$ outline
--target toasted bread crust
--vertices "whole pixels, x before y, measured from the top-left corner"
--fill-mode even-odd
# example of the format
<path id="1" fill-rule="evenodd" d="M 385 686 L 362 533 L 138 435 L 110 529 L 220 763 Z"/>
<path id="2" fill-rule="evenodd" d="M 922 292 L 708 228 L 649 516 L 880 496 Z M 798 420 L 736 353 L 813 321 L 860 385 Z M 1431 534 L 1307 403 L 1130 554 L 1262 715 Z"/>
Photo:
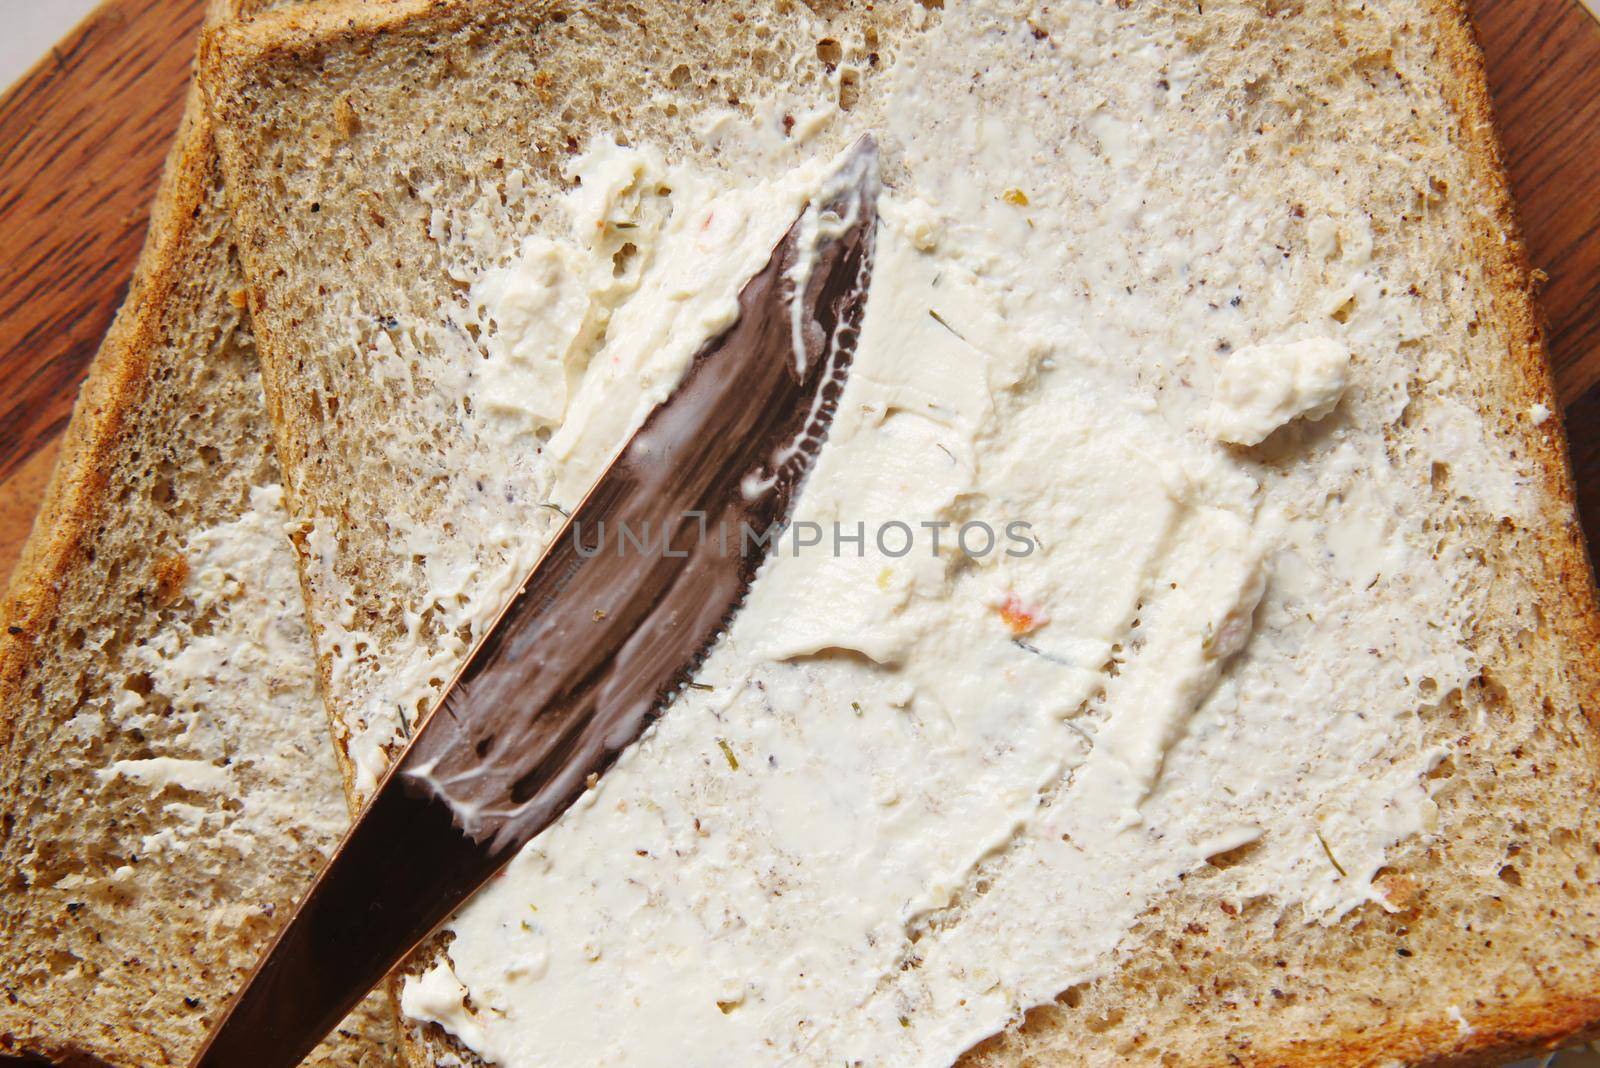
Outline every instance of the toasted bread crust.
<path id="1" fill-rule="evenodd" d="M 147 390 L 150 358 L 163 307 L 177 284 L 179 258 L 195 226 L 193 210 L 201 200 L 212 150 L 210 125 L 191 99 L 167 163 L 130 290 L 89 369 L 64 436 L 59 457 L 31 531 L 11 577 L 4 604 L 5 632 L 0 635 L 0 711 L 14 709 L 19 695 L 17 689 L 35 640 L 60 604 L 60 579 L 80 560 L 84 539 L 107 507 L 108 460 L 114 453 L 130 413 Z M 0 714 L 0 751 L 8 748 L 13 717 Z"/>
<path id="2" fill-rule="evenodd" d="M 27 696 L 23 689 L 35 657 L 35 644 L 46 636 L 59 612 L 64 579 L 85 562 L 87 546 L 109 507 L 108 476 L 130 417 L 147 394 L 153 347 L 161 313 L 175 288 L 181 253 L 195 225 L 189 206 L 199 204 L 211 147 L 210 131 L 202 115 L 192 105 L 187 109 L 165 171 L 130 291 L 91 366 L 64 436 L 58 461 L 0 610 L 6 625 L 0 637 L 0 753 L 11 758 L 14 736 Z M 56 1031 L 51 1020 L 35 1019 L 9 1023 L 4 1051 L 43 1056 L 61 1065 L 103 1065 L 141 1060 L 157 1052 L 133 1035 L 125 1049 L 85 1043 Z"/>
<path id="3" fill-rule="evenodd" d="M 1430 0 L 1430 6 L 1444 35 L 1445 61 L 1455 75 L 1444 82 L 1459 122 L 1466 153 L 1475 166 L 1481 187 L 1474 191 L 1488 211 L 1473 234 L 1473 254 L 1487 269 L 1494 283 L 1497 315 L 1508 329 L 1510 367 L 1505 379 L 1513 414 L 1541 403 L 1552 415 L 1542 426 L 1534 427 L 1525 420 L 1508 419 L 1529 454 L 1536 456 L 1545 491 L 1555 505 L 1546 517 L 1550 525 L 1541 534 L 1549 577 L 1561 595 L 1553 600 L 1562 617 L 1573 666 L 1586 677 L 1584 712 L 1600 731 L 1600 662 L 1591 652 L 1600 644 L 1600 617 L 1593 566 L 1579 521 L 1567 434 L 1545 336 L 1545 320 L 1535 295 L 1534 271 L 1528 257 L 1495 123 L 1483 56 L 1464 0 Z"/>

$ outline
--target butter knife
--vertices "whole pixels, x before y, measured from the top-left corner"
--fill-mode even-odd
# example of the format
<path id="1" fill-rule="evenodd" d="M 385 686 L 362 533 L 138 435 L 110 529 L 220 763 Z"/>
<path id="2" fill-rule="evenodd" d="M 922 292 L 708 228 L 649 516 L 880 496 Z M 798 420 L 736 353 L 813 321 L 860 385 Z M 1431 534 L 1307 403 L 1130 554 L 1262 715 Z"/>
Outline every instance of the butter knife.
<path id="1" fill-rule="evenodd" d="M 822 192 L 791 226 L 765 265 L 742 289 L 736 323 L 698 350 L 675 392 L 648 417 L 566 523 L 391 768 L 345 838 L 192 1061 L 193 1068 L 283 1068 L 297 1064 L 388 973 L 581 794 L 686 682 L 744 597 L 819 452 L 841 394 L 865 310 L 876 230 L 877 149 L 866 136 L 849 149 Z"/>

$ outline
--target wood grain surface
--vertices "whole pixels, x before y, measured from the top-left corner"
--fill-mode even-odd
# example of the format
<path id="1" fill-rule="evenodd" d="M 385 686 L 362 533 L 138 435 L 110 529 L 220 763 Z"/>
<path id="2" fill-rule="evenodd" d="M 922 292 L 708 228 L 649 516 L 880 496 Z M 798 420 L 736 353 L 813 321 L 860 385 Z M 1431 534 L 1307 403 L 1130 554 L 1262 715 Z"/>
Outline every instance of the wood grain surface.
<path id="1" fill-rule="evenodd" d="M 56 440 L 67 421 L 80 381 L 123 295 L 143 238 L 148 208 L 182 110 L 196 33 L 203 17 L 204 0 L 107 0 L 0 100 L 0 576 L 8 576 L 49 473 Z"/>
<path id="2" fill-rule="evenodd" d="M 58 437 L 85 369 L 121 298 L 142 238 L 147 208 L 181 107 L 204 0 L 109 0 L 0 101 L 0 576 L 8 575 L 50 470 Z M 1487 59 L 1490 85 L 1532 260 L 1550 275 L 1542 294 L 1561 400 L 1565 404 L 1585 528 L 1600 534 L 1600 25 L 1577 0 L 1469 0 Z"/>
<path id="3" fill-rule="evenodd" d="M 1569 405 L 1600 383 L 1600 24 L 1580 3 L 1560 0 L 1476 0 L 1473 12 L 1484 51 L 1498 126 L 1518 204 L 1520 220 L 1534 263 L 1550 275 L 1539 297 L 1549 320 L 1551 352 L 1562 405 Z"/>

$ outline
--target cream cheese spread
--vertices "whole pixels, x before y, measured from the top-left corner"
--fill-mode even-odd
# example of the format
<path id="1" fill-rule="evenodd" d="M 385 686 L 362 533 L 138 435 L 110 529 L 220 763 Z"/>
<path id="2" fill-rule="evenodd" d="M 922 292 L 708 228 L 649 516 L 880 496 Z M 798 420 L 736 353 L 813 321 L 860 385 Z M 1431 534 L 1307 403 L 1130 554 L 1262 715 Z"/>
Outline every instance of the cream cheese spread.
<path id="1" fill-rule="evenodd" d="M 224 789 L 228 783 L 226 769 L 208 761 L 167 757 L 117 760 L 97 773 L 102 780 L 125 778 L 159 790 L 169 785 L 196 791 L 214 791 Z"/>
<path id="2" fill-rule="evenodd" d="M 1341 343 L 1325 337 L 1294 342 L 1248 346 L 1232 353 L 1217 379 L 1206 423 L 1207 431 L 1219 441 L 1248 446 L 1258 444 L 1274 431 L 1295 419 L 1321 420 L 1334 409 L 1347 386 L 1350 354 Z"/>
<path id="3" fill-rule="evenodd" d="M 888 178 L 873 283 L 853 373 L 795 519 L 851 530 L 900 521 L 919 531 L 1025 522 L 1030 552 L 966 553 L 954 538 L 896 555 L 873 540 L 777 554 L 691 686 L 587 794 L 449 922 L 446 953 L 404 984 L 402 1009 L 498 1065 L 943 1064 L 1069 986 L 1104 974 L 1140 914 L 1210 856 L 1252 847 L 1214 883 L 1228 901 L 1274 897 L 1317 924 L 1384 900 L 1372 882 L 1395 843 L 1433 828 L 1428 773 L 1445 754 L 1424 745 L 1417 709 L 1470 679 L 1477 668 L 1442 606 L 1461 602 L 1453 546 L 1427 538 L 1412 520 L 1427 468 L 1388 457 L 1383 432 L 1410 409 L 1422 440 L 1481 468 L 1486 505 L 1516 515 L 1525 490 L 1516 474 L 1470 443 L 1477 417 L 1462 406 L 1418 412 L 1401 346 L 1426 345 L 1430 327 L 1374 248 L 1370 220 L 1330 200 L 1302 222 L 1230 180 L 1229 138 L 1161 104 L 1196 77 L 1194 54 L 1158 37 L 1115 51 L 1113 7 L 1081 9 L 1047 47 L 1002 3 L 956 6 L 897 55 L 882 100 L 847 112 L 774 98 L 749 118 L 714 115 L 719 166 L 669 162 L 663 149 L 596 142 L 575 165 L 561 224 L 501 248 L 467 212 L 437 209 L 433 236 L 495 266 L 462 274 L 468 323 L 484 340 L 438 393 L 470 415 L 483 443 L 542 443 L 538 464 L 508 476 L 487 453 L 479 479 L 569 509 L 704 341 L 732 319 L 738 290 L 827 175 L 832 150 L 871 125 L 881 134 Z M 350 739 L 363 791 L 535 557 L 554 524 L 467 498 L 448 531 L 422 517 L 392 520 L 419 560 L 425 592 L 406 609 L 413 641 L 391 650 Z M 367 639 L 351 615 L 323 621 L 336 689 L 349 686 Z M 306 536 L 314 583 L 333 584 L 334 523 L 318 519 Z M 1269 463 L 1242 450 L 1296 419 L 1322 420 Z M 1058 145 L 1037 137 L 1078 115 Z M 772 114 L 804 117 L 776 137 Z M 459 635 L 426 652 L 421 634 Z"/>
<path id="4" fill-rule="evenodd" d="M 147 789 L 166 819 L 161 830 L 141 841 L 141 856 L 188 852 L 196 846 L 249 857 L 267 843 L 282 842 L 288 828 L 295 842 L 323 848 L 338 837 L 349 820 L 338 786 L 338 773 L 315 708 L 314 665 L 289 541 L 281 485 L 252 486 L 246 506 L 231 521 L 190 532 L 177 547 L 188 568 L 182 592 L 190 608 L 127 654 L 144 675 L 143 685 L 122 688 L 111 719 L 119 730 L 158 733 L 157 722 L 182 725 L 163 744 L 164 752 L 113 762 L 97 772 L 103 782 L 126 781 Z M 260 904 L 239 901 L 237 923 L 258 913 Z M 109 725 L 102 721 L 81 726 L 84 731 L 104 731 Z"/>

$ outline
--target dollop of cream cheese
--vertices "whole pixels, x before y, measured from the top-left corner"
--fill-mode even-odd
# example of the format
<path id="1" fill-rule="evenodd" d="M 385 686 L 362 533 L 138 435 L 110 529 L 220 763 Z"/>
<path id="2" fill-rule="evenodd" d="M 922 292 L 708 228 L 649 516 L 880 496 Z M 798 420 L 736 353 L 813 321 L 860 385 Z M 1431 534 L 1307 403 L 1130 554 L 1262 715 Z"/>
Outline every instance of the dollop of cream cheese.
<path id="1" fill-rule="evenodd" d="M 543 236 L 529 237 L 511 264 L 484 277 L 473 294 L 495 310 L 494 327 L 480 395 L 487 411 L 511 419 L 526 415 L 531 427 L 559 425 L 567 405 L 570 381 L 582 370 L 568 365 L 581 351 L 579 343 L 589 327 L 591 300 L 583 275 L 585 260 L 572 247 Z"/>
<path id="2" fill-rule="evenodd" d="M 1248 346 L 1232 353 L 1216 382 L 1206 422 L 1206 430 L 1219 441 L 1248 446 L 1263 442 L 1272 432 L 1298 418 L 1319 420 L 1334 410 L 1348 385 L 1350 354 L 1346 347 L 1332 338 L 1315 338 L 1292 342 Z"/>
<path id="3" fill-rule="evenodd" d="M 471 1047 L 484 1043 L 483 1035 L 466 1003 L 468 992 L 446 962 L 441 962 L 418 975 L 408 977 L 401 990 L 400 1009 L 403 1014 L 417 1020 L 439 1024 Z"/>
<path id="4" fill-rule="evenodd" d="M 96 773 L 104 781 L 124 778 L 152 787 L 158 791 L 170 784 L 194 791 L 216 791 L 224 789 L 228 783 L 227 769 L 207 761 L 166 757 L 147 758 L 116 761 Z"/>

